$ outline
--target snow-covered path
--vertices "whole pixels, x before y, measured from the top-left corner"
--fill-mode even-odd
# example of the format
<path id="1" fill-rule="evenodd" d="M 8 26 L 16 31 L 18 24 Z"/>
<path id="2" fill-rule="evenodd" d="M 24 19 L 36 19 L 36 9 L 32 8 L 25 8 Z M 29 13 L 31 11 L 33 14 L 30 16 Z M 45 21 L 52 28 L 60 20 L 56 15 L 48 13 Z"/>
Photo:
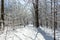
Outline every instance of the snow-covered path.
<path id="1" fill-rule="evenodd" d="M 45 27 L 41 27 L 37 28 L 33 27 L 33 25 L 30 25 L 30 24 L 25 27 L 23 26 L 17 26 L 15 27 L 19 27 L 14 30 L 10 27 L 6 28 L 8 27 L 5 28 L 4 33 L 0 35 L 0 40 L 54 40 L 53 37 L 54 33 L 53 35 L 54 31 L 53 30 Z M 60 33 L 58 29 L 56 32 L 56 39 L 59 40 L 60 40 Z"/>
<path id="2" fill-rule="evenodd" d="M 35 27 L 29 26 L 30 27 L 27 26 L 23 28 L 19 28 L 12 31 L 10 28 L 8 28 L 9 30 L 6 32 L 6 30 L 4 32 L 2 35 L 0 35 L 0 40 L 45 40 L 45 38 L 43 37 L 43 35 L 37 31 L 37 29 Z M 6 29 L 7 29 L 7 28 Z"/>

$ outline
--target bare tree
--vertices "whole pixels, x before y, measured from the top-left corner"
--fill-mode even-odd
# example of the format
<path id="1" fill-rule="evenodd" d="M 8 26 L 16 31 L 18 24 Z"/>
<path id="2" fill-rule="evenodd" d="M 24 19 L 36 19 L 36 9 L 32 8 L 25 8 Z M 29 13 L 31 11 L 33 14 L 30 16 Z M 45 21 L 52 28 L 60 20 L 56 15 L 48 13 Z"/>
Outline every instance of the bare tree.
<path id="1" fill-rule="evenodd" d="M 39 9 L 40 7 L 39 12 L 40 10 L 39 15 L 39 20 L 40 18 L 39 23 L 42 27 L 43 26 L 42 23 L 42 4 L 40 2 L 39 6 L 40 4 Z"/>
<path id="2" fill-rule="evenodd" d="M 47 14 L 47 0 L 45 0 L 45 25 L 48 26 L 47 21 L 48 23 L 47 19 L 48 21 Z"/>
<path id="3" fill-rule="evenodd" d="M 56 40 L 56 35 L 55 31 L 57 27 L 57 7 L 58 1 L 56 0 L 54 0 L 54 40 Z"/>
<path id="4" fill-rule="evenodd" d="M 39 27 L 39 23 L 38 14 L 38 1 L 40 0 L 35 0 L 35 4 L 34 2 L 33 5 L 35 12 L 35 16 L 34 16 L 35 18 L 34 23 L 35 21 L 34 25 L 37 27 Z"/>
<path id="5" fill-rule="evenodd" d="M 52 28 L 52 0 L 51 1 L 51 18 L 50 22 L 51 26 L 50 24 L 51 28 Z"/>
<path id="6" fill-rule="evenodd" d="M 3 26 L 4 27 L 4 0 L 1 0 L 1 20 L 2 20 Z M 4 28 L 3 29 L 4 29 Z"/>

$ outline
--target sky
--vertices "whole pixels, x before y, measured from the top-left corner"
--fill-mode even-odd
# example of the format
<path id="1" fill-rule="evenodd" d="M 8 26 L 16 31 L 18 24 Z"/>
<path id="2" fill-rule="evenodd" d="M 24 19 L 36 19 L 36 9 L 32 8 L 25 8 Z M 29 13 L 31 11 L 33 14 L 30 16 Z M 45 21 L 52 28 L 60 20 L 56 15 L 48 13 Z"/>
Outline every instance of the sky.
<path id="1" fill-rule="evenodd" d="M 24 5 L 26 3 L 22 0 L 20 0 L 20 3 Z"/>
<path id="2" fill-rule="evenodd" d="M 19 0 L 15 2 L 17 3 L 18 1 L 23 5 L 26 3 L 22 0 Z M 4 0 L 5 7 L 6 6 L 8 6 L 8 0 Z M 13 0 L 11 0 L 11 1 L 12 1 Z"/>
<path id="3" fill-rule="evenodd" d="M 15 1 L 19 2 L 23 5 L 25 5 L 27 3 L 23 1 L 25 0 L 17 0 Z M 4 0 L 5 7 L 6 7 L 10 6 L 8 4 L 8 0 Z M 60 4 L 60 2 L 57 3 Z M 13 0 L 11 0 L 11 1 L 12 1 Z"/>

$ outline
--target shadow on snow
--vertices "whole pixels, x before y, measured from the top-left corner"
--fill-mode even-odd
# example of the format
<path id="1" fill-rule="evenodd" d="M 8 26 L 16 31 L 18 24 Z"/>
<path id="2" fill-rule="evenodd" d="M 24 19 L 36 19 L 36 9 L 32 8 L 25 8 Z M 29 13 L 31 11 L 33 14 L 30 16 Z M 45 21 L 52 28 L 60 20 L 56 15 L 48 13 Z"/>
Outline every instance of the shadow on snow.
<path id="1" fill-rule="evenodd" d="M 46 31 L 45 33 L 41 28 L 38 28 L 38 33 L 41 33 L 45 39 L 46 40 L 54 40 L 51 36 L 47 35 Z"/>

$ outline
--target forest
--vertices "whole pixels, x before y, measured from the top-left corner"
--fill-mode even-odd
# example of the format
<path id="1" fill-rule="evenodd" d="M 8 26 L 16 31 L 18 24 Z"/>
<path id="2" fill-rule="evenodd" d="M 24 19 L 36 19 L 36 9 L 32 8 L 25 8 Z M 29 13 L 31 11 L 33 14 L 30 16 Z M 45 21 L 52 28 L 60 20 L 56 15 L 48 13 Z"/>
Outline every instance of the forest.
<path id="1" fill-rule="evenodd" d="M 0 0 L 0 40 L 60 40 L 60 0 Z"/>

